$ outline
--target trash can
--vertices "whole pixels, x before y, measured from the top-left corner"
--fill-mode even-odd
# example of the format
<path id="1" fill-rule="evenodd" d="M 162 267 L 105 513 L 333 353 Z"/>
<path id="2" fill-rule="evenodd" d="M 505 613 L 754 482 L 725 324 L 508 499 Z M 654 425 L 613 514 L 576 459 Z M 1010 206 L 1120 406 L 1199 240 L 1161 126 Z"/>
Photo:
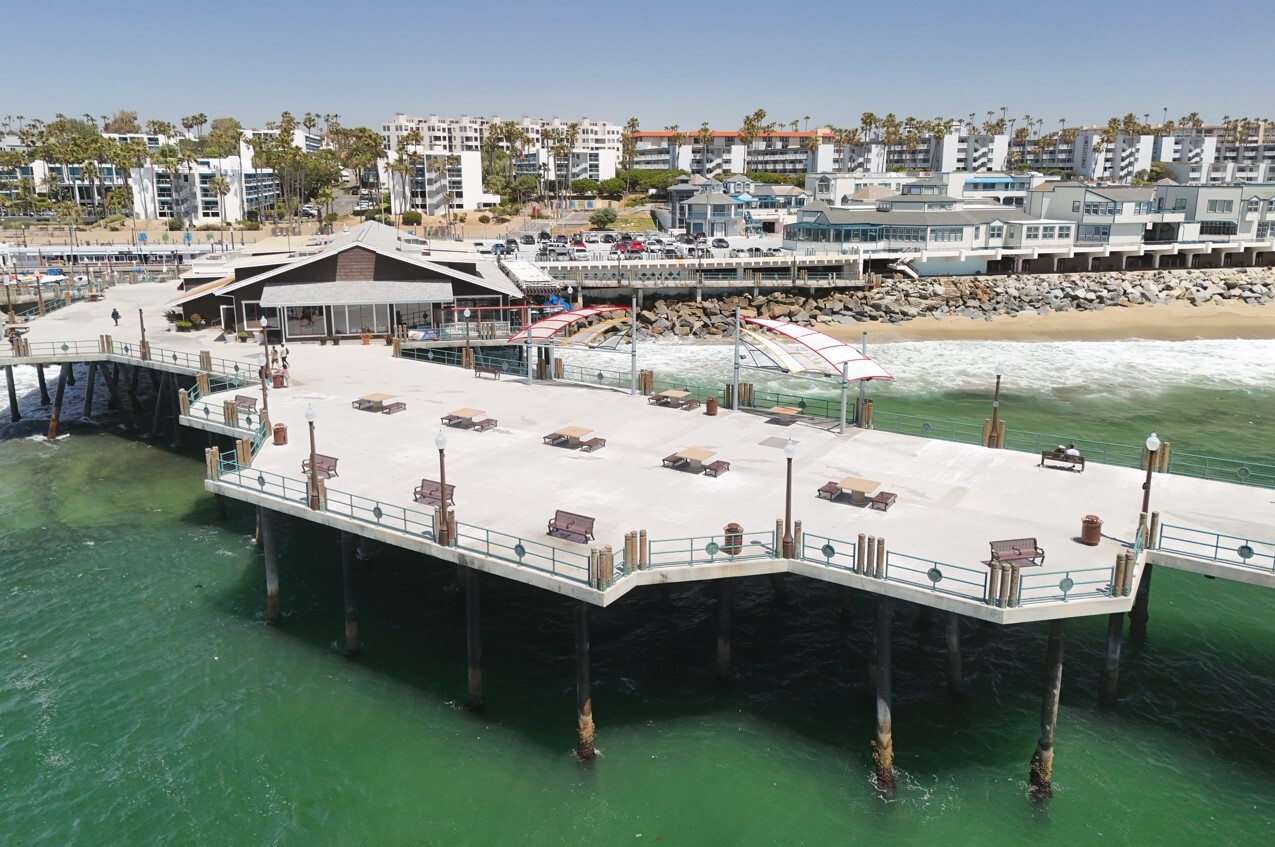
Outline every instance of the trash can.
<path id="1" fill-rule="evenodd" d="M 272 373 L 272 388 L 276 389 L 280 389 L 284 388 L 284 385 L 282 373 L 277 371 Z"/>
<path id="2" fill-rule="evenodd" d="M 288 443 L 287 430 L 287 426 L 284 424 L 276 424 L 273 428 L 273 443 L 276 445 L 285 445 Z"/>
<path id="3" fill-rule="evenodd" d="M 1101 540 L 1101 536 L 1102 520 L 1097 515 L 1086 515 L 1082 520 L 1080 543 L 1090 546 L 1097 546 Z"/>
<path id="4" fill-rule="evenodd" d="M 705 406 L 705 414 L 709 416 L 716 416 L 718 409 L 718 400 L 716 396 L 708 396 Z"/>
<path id="5" fill-rule="evenodd" d="M 721 546 L 722 552 L 732 555 L 738 554 L 742 549 L 742 536 L 743 530 L 742 526 L 733 522 L 726 524 L 723 530 L 724 534 L 723 542 Z"/>

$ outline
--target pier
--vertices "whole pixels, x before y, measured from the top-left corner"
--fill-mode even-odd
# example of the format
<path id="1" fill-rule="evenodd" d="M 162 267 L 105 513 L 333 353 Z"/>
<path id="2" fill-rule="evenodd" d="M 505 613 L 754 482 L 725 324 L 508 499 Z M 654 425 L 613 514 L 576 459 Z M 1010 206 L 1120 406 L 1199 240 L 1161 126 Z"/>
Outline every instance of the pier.
<path id="1" fill-rule="evenodd" d="M 353 658 L 360 650 L 354 573 L 359 545 L 376 541 L 456 564 L 466 595 L 469 706 L 482 707 L 481 583 L 497 576 L 573 600 L 577 702 L 577 753 L 587 760 L 605 726 L 605 706 L 595 713 L 589 674 L 589 618 L 645 586 L 715 580 L 720 587 L 715 670 L 729 676 L 732 652 L 730 616 L 733 588 L 741 578 L 790 574 L 823 582 L 840 597 L 872 594 L 876 602 L 876 777 L 884 792 L 892 786 L 891 621 L 908 603 L 943 614 L 947 689 L 961 693 L 960 618 L 1002 625 L 1048 620 L 1038 740 L 1029 768 L 1034 789 L 1049 792 L 1063 667 L 1064 622 L 1070 617 L 1107 616 L 1109 637 L 1099 701 L 1116 703 L 1125 614 L 1146 622 L 1154 564 L 1275 588 L 1269 498 L 1265 489 L 1089 462 L 1084 472 L 1041 464 L 1038 455 L 869 430 L 782 421 L 755 411 L 654 406 L 646 396 L 578 382 L 481 378 L 463 368 L 396 357 L 384 346 L 293 347 L 291 387 L 268 391 L 269 415 L 236 407 L 238 395 L 259 396 L 255 345 L 210 345 L 210 335 L 160 334 L 144 346 L 110 324 L 109 304 L 76 304 L 41 319 L 43 335 L 3 354 L 5 367 L 52 366 L 91 365 L 126 414 L 147 420 L 129 401 L 142 371 L 155 383 L 152 431 L 166 419 L 212 436 L 203 486 L 219 500 L 246 503 L 259 512 L 268 619 L 280 619 L 278 559 L 271 521 L 280 514 L 340 531 L 345 592 L 343 651 Z M 898 498 L 886 510 L 818 496 L 829 480 L 873 480 Z M 990 541 L 1033 538 L 1045 554 L 1036 563 L 991 561 Z M 582 541 L 550 536 L 545 528 L 558 510 L 593 518 L 592 535 Z M 665 457 L 695 449 L 730 463 L 717 477 L 665 464 Z M 590 431 L 606 444 L 588 451 L 545 438 L 568 427 Z M 380 415 L 352 405 L 371 393 L 390 395 L 406 408 Z M 422 479 L 454 486 L 454 503 L 417 501 Z M 318 480 L 301 469 L 314 454 L 337 458 L 337 474 Z M 491 428 L 444 425 L 459 409 L 496 422 Z M 1081 544 L 1082 522 L 1091 514 L 1103 520 L 1097 545 Z M 1149 514 L 1139 509 L 1147 479 L 1152 485 Z"/>

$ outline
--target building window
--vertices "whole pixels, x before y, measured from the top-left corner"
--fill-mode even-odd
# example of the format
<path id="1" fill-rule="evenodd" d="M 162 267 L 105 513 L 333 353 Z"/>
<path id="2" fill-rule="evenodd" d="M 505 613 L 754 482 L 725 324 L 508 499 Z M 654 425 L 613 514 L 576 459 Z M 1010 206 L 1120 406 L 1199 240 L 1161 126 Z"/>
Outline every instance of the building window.
<path id="1" fill-rule="evenodd" d="M 1105 242 L 1109 239 L 1110 231 L 1110 227 L 1106 225 L 1083 225 L 1078 228 L 1077 242 Z"/>
<path id="2" fill-rule="evenodd" d="M 958 242 L 962 240 L 963 236 L 963 227 L 937 227 L 930 230 L 930 240 L 938 242 Z"/>
<path id="3" fill-rule="evenodd" d="M 1204 221 L 1200 223 L 1200 235 L 1234 236 L 1237 231 L 1237 224 L 1232 221 Z"/>
<path id="4" fill-rule="evenodd" d="M 1025 226 L 1025 240 L 1037 240 L 1040 236 L 1040 226 Z"/>
<path id="5" fill-rule="evenodd" d="M 996 239 L 1004 237 L 1004 227 L 1001 225 L 990 225 L 988 233 L 990 238 Z"/>
<path id="6" fill-rule="evenodd" d="M 1257 230 L 1257 238 L 1267 238 L 1275 235 L 1275 222 L 1264 221 L 1258 223 Z"/>
<path id="7" fill-rule="evenodd" d="M 1209 200 L 1207 203 L 1207 211 L 1210 213 L 1231 213 L 1233 209 L 1233 200 Z"/>
<path id="8" fill-rule="evenodd" d="M 1081 201 L 1074 201 L 1072 205 L 1072 212 L 1077 213 L 1081 212 Z"/>
<path id="9" fill-rule="evenodd" d="M 1041 235 L 1042 239 L 1054 239 L 1056 236 L 1056 226 L 1052 225 L 1046 225 L 1041 227 Z"/>
<path id="10" fill-rule="evenodd" d="M 1259 213 L 1261 208 L 1261 200 L 1258 198 L 1250 198 L 1247 205 L 1247 212 L 1253 214 Z"/>
<path id="11" fill-rule="evenodd" d="M 1071 226 L 1058 226 L 1058 238 L 1071 238 Z"/>

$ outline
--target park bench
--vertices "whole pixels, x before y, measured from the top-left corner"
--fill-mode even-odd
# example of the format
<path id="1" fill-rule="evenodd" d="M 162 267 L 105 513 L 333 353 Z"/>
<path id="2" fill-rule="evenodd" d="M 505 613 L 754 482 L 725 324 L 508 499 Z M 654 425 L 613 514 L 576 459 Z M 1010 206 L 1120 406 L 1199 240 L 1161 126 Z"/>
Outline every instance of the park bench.
<path id="1" fill-rule="evenodd" d="M 406 403 L 402 401 L 396 401 L 385 405 L 381 411 L 384 414 L 394 414 L 398 412 L 406 410 Z"/>
<path id="2" fill-rule="evenodd" d="M 338 476 L 337 469 L 337 458 L 319 454 L 315 454 L 314 458 L 315 462 L 315 475 L 320 478 L 328 478 Z M 303 473 L 309 474 L 311 466 L 309 458 L 303 459 L 302 466 Z"/>
<path id="3" fill-rule="evenodd" d="M 565 511 L 559 509 L 548 523 L 548 534 L 555 537 L 565 538 L 569 540 L 578 540 L 583 543 L 593 538 L 594 518 Z"/>
<path id="4" fill-rule="evenodd" d="M 501 375 L 500 371 L 494 367 L 488 366 L 474 365 L 474 373 L 475 377 L 482 375 L 488 375 L 493 377 L 498 380 L 500 379 Z"/>
<path id="5" fill-rule="evenodd" d="M 841 493 L 841 486 L 835 481 L 828 481 L 816 491 L 818 499 L 826 499 L 833 502 Z"/>
<path id="6" fill-rule="evenodd" d="M 360 399 L 357 399 L 351 402 L 352 408 L 363 411 L 369 411 L 373 409 L 374 405 L 372 401 Z"/>
<path id="7" fill-rule="evenodd" d="M 662 459 L 663 466 L 669 468 L 675 468 L 688 463 L 687 459 L 675 453 Z"/>
<path id="8" fill-rule="evenodd" d="M 254 397 L 242 395 L 235 395 L 234 400 L 235 406 L 249 412 L 255 412 L 257 401 Z"/>
<path id="9" fill-rule="evenodd" d="M 443 488 L 438 482 L 427 479 L 422 479 L 421 483 L 414 491 L 414 501 L 419 502 L 425 501 L 435 505 L 442 505 Z M 446 500 L 449 505 L 454 505 L 454 485 L 449 484 L 445 486 Z"/>
<path id="10" fill-rule="evenodd" d="M 476 431 L 483 431 L 497 426 L 497 419 L 486 419 L 474 422 L 472 428 Z"/>
<path id="11" fill-rule="evenodd" d="M 667 396 L 663 396 L 659 394 L 655 394 L 648 398 L 648 404 L 661 406 L 669 404 L 669 399 Z"/>
<path id="12" fill-rule="evenodd" d="M 722 460 L 716 460 L 704 466 L 704 474 L 708 476 L 717 477 L 722 473 L 730 470 L 730 463 Z"/>
<path id="13" fill-rule="evenodd" d="M 1030 565 L 1039 565 L 1043 563 L 1045 556 L 1043 549 L 1038 548 L 1036 538 L 1020 538 L 995 541 L 990 542 L 991 559 L 992 563 Z"/>
<path id="14" fill-rule="evenodd" d="M 547 435 L 543 436 L 543 442 L 548 445 L 556 445 L 564 443 L 568 440 L 567 436 L 555 432 Z"/>
<path id="15" fill-rule="evenodd" d="M 883 511 L 887 511 L 897 501 L 897 494 L 891 492 L 881 491 L 873 496 L 868 502 L 869 508 Z"/>
<path id="16" fill-rule="evenodd" d="M 441 420 L 442 425 L 449 426 L 455 426 L 462 422 L 464 419 L 458 416 L 448 414 L 441 417 L 440 422 Z"/>
<path id="17" fill-rule="evenodd" d="M 689 398 L 682 403 L 680 408 L 683 410 L 693 410 L 700 407 L 701 403 L 697 399 Z"/>
<path id="18" fill-rule="evenodd" d="M 1070 455 L 1064 452 L 1054 451 L 1042 451 L 1039 466 L 1043 466 L 1046 461 L 1068 464 L 1082 472 L 1084 471 L 1085 461 L 1084 457 L 1078 454 Z"/>
<path id="19" fill-rule="evenodd" d="M 580 446 L 581 449 L 586 452 L 591 452 L 605 446 L 606 442 L 606 439 L 599 437 L 594 437 L 582 442 Z"/>

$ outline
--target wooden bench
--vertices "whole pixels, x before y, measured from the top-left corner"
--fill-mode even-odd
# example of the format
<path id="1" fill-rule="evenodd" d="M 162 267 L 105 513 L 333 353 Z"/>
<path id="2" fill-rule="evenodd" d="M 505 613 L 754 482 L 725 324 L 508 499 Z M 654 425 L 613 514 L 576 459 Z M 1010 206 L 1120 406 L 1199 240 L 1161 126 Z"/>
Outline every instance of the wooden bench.
<path id="1" fill-rule="evenodd" d="M 887 511 L 897 501 L 897 494 L 890 492 L 880 491 L 871 498 L 868 503 L 869 508 L 883 511 Z"/>
<path id="2" fill-rule="evenodd" d="M 672 454 L 672 455 L 665 457 L 662 461 L 664 467 L 671 468 L 675 468 L 688 463 L 687 459 L 677 454 Z"/>
<path id="3" fill-rule="evenodd" d="M 497 419 L 486 419 L 474 422 L 472 428 L 476 431 L 483 431 L 497 426 Z"/>
<path id="4" fill-rule="evenodd" d="M 441 417 L 440 422 L 441 420 L 442 425 L 449 426 L 455 426 L 462 422 L 464 419 L 458 416 L 448 414 Z"/>
<path id="5" fill-rule="evenodd" d="M 473 370 L 475 377 L 482 375 L 488 375 L 493 377 L 498 380 L 501 378 L 501 372 L 495 367 L 475 365 Z"/>
<path id="6" fill-rule="evenodd" d="M 257 401 L 254 397 L 242 395 L 235 395 L 234 400 L 234 404 L 239 408 L 251 412 L 256 412 Z"/>
<path id="7" fill-rule="evenodd" d="M 585 452 L 591 452 L 606 445 L 606 439 L 599 437 L 596 437 L 583 441 L 579 448 Z"/>
<path id="8" fill-rule="evenodd" d="M 337 470 L 337 458 L 319 454 L 315 454 L 315 475 L 320 478 L 328 478 L 338 476 Z M 309 474 L 310 470 L 310 459 L 303 459 L 302 466 L 303 473 Z"/>
<path id="9" fill-rule="evenodd" d="M 1039 565 L 1043 563 L 1045 556 L 1044 551 L 1037 546 L 1037 540 L 1033 538 L 1018 538 L 990 542 L 991 561 L 995 563 L 1008 564 L 1016 563 L 1030 565 Z"/>
<path id="10" fill-rule="evenodd" d="M 402 401 L 396 401 L 385 405 L 381 411 L 384 414 L 394 414 L 398 412 L 406 410 L 406 403 Z"/>
<path id="11" fill-rule="evenodd" d="M 721 473 L 729 471 L 730 467 L 730 463 L 722 460 L 716 460 L 704 466 L 704 474 L 707 476 L 718 477 Z"/>
<path id="12" fill-rule="evenodd" d="M 817 490 L 817 497 L 820 499 L 826 499 L 833 502 L 841 493 L 841 486 L 835 481 L 829 481 Z"/>
<path id="13" fill-rule="evenodd" d="M 556 433 L 552 433 L 547 435 L 543 436 L 543 442 L 548 445 L 557 445 L 565 442 L 568 440 L 567 436 Z"/>
<path id="14" fill-rule="evenodd" d="M 374 404 L 372 401 L 357 399 L 351 402 L 352 408 L 363 411 L 368 411 L 373 410 Z"/>
<path id="15" fill-rule="evenodd" d="M 1078 468 L 1080 472 L 1084 472 L 1085 461 L 1084 457 L 1078 454 L 1074 455 L 1069 455 L 1064 452 L 1050 451 L 1042 451 L 1039 466 L 1043 466 L 1046 461 L 1057 462 L 1071 465 L 1073 469 Z"/>
<path id="16" fill-rule="evenodd" d="M 559 509 L 548 523 L 548 534 L 555 537 L 565 538 L 569 540 L 578 540 L 583 543 L 593 539 L 594 518 L 564 511 Z"/>
<path id="17" fill-rule="evenodd" d="M 683 410 L 693 410 L 700 407 L 701 403 L 695 399 L 687 399 L 682 404 L 680 408 Z"/>
<path id="18" fill-rule="evenodd" d="M 425 501 L 435 505 L 442 505 L 442 488 L 438 482 L 422 478 L 421 484 L 414 491 L 414 501 L 419 502 Z M 454 485 L 448 484 L 446 488 L 446 500 L 448 504 L 454 505 Z"/>

